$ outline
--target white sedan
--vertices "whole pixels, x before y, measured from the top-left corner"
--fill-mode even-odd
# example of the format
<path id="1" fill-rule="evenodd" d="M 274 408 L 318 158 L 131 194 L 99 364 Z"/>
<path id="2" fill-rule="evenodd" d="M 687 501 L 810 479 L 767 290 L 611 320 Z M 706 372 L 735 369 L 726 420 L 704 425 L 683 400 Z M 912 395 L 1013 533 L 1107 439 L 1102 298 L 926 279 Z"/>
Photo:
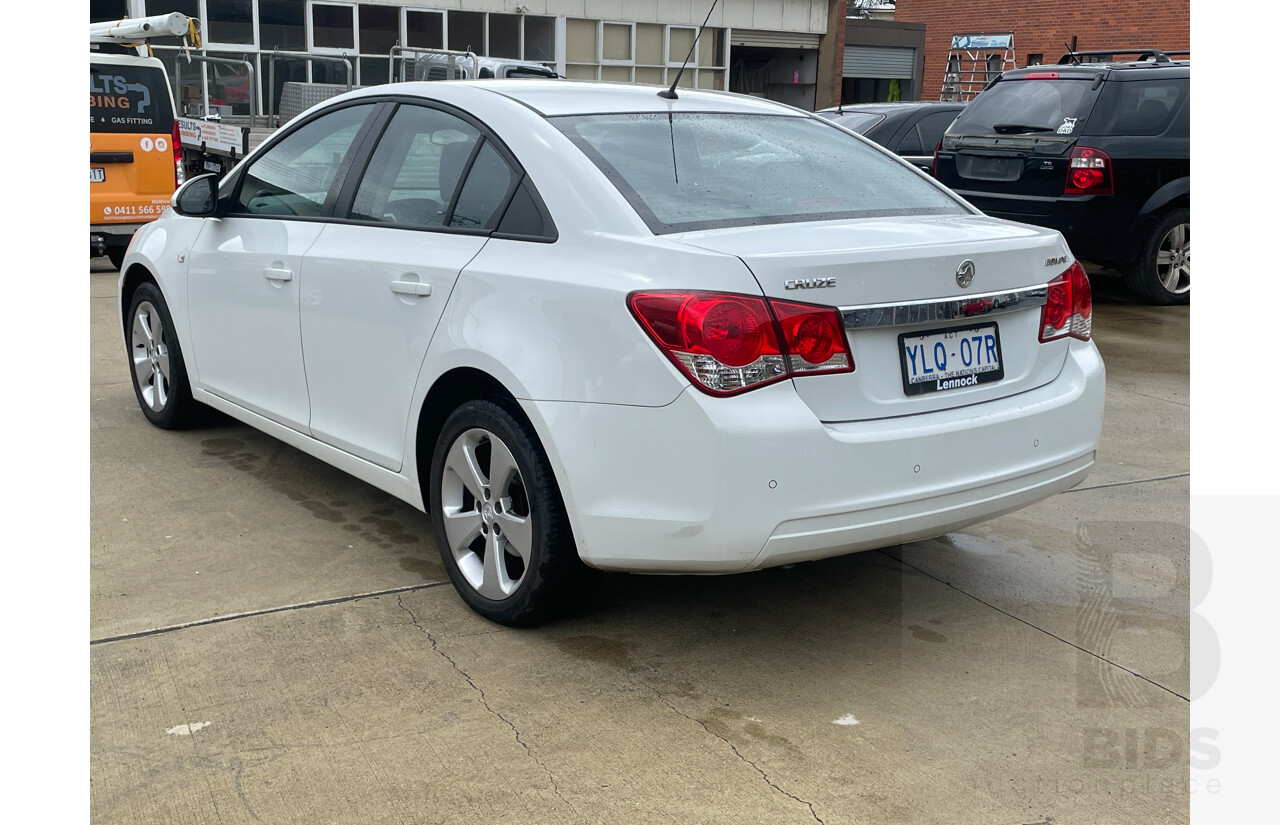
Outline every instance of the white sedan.
<path id="1" fill-rule="evenodd" d="M 1095 461 L 1103 410 L 1104 368 L 1090 334 L 1092 304 L 1088 279 L 1057 232 L 984 216 L 926 175 L 857 135 L 810 114 L 750 97 L 683 90 L 668 100 L 651 87 L 525 80 L 400 84 L 353 91 L 314 107 L 264 143 L 221 182 L 195 178 L 174 195 L 172 211 L 136 233 L 118 284 L 123 334 L 141 411 L 158 427 L 190 426 L 203 404 L 223 411 L 430 513 L 441 556 L 461 597 L 480 614 L 506 624 L 533 624 L 573 600 L 583 569 L 728 574 L 932 537 L 1024 506 L 1080 483 Z"/>

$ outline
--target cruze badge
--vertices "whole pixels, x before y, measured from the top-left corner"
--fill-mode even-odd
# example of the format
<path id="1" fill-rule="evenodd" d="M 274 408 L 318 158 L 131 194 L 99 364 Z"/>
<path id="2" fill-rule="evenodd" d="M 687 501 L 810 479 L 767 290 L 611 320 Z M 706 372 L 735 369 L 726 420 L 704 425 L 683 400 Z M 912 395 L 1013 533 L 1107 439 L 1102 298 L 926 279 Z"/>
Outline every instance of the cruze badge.
<path id="1" fill-rule="evenodd" d="M 955 277 L 958 285 L 962 288 L 966 288 L 972 283 L 975 273 L 975 267 L 972 261 L 964 260 L 957 269 Z"/>
<path id="2" fill-rule="evenodd" d="M 784 285 L 786 290 L 805 289 L 833 287 L 836 286 L 836 277 L 826 278 L 792 279 L 785 281 Z"/>

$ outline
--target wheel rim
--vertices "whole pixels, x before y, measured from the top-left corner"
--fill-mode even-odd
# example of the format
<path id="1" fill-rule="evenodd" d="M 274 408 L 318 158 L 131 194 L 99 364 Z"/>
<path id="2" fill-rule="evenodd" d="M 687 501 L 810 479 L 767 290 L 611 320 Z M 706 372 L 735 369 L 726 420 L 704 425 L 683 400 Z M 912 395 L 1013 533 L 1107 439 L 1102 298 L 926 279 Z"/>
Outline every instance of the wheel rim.
<path id="1" fill-rule="evenodd" d="M 135 379 L 144 402 L 153 412 L 162 412 L 167 405 L 170 393 L 170 367 L 169 350 L 164 341 L 164 324 L 156 308 L 150 302 L 144 301 L 137 308 L 133 317 L 131 345 Z"/>
<path id="2" fill-rule="evenodd" d="M 526 488 L 512 453 L 502 440 L 487 430 L 477 428 L 467 430 L 454 440 L 445 459 L 441 484 L 441 510 L 449 549 L 464 579 L 481 596 L 496 602 L 511 597 L 520 586 L 529 567 L 532 544 L 532 516 Z"/>
<path id="3" fill-rule="evenodd" d="M 1188 291 L 1190 287 L 1190 227 L 1188 222 L 1174 226 L 1162 239 L 1157 251 L 1156 262 L 1156 274 L 1165 289 L 1172 293 L 1179 294 Z"/>

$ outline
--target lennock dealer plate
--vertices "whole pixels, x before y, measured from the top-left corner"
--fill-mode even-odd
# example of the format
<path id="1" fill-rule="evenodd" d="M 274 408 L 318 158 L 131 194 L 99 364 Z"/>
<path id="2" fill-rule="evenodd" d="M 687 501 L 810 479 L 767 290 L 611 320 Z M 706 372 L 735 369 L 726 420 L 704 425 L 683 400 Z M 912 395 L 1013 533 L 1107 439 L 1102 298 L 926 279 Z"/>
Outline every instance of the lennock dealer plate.
<path id="1" fill-rule="evenodd" d="M 913 334 L 907 333 L 899 334 L 899 340 L 904 392 L 909 395 L 961 389 L 1000 380 L 1004 377 L 997 324 L 988 323 Z"/>
<path id="2" fill-rule="evenodd" d="M 105 168 L 100 168 L 90 167 L 90 182 L 105 182 Z"/>

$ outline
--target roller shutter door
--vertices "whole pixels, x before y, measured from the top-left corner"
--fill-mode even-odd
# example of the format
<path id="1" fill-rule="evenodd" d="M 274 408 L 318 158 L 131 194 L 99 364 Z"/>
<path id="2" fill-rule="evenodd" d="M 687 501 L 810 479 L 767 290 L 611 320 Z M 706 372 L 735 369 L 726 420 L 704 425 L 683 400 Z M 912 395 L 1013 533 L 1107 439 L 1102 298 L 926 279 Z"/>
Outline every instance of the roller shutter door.
<path id="1" fill-rule="evenodd" d="M 844 61 L 842 73 L 843 77 L 893 79 L 910 79 L 914 77 L 916 50 L 911 48 L 846 46 L 844 54 Z"/>
<path id="2" fill-rule="evenodd" d="M 741 29 L 731 29 L 730 41 L 732 46 L 740 46 L 799 49 L 818 49 L 819 34 L 813 33 L 764 31 Z"/>

